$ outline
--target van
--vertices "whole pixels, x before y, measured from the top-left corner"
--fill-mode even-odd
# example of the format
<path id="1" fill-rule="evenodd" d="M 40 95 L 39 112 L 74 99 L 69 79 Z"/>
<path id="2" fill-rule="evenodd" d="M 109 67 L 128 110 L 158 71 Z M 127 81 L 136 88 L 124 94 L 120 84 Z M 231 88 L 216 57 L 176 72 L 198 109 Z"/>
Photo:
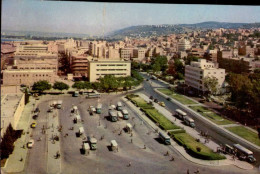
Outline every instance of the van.
<path id="1" fill-rule="evenodd" d="M 117 151 L 118 149 L 118 145 L 116 141 L 115 140 L 111 140 L 111 147 L 112 151 Z"/>
<path id="2" fill-rule="evenodd" d="M 117 114 L 118 118 L 123 119 L 123 115 L 121 111 L 117 111 Z"/>
<path id="3" fill-rule="evenodd" d="M 130 133 L 132 132 L 132 125 L 129 123 L 127 123 L 125 129 L 126 127 L 127 132 Z"/>
<path id="4" fill-rule="evenodd" d="M 79 127 L 79 132 L 78 130 L 79 135 L 82 135 L 84 132 L 84 128 L 83 127 Z"/>
<path id="5" fill-rule="evenodd" d="M 90 147 L 88 143 L 87 142 L 83 142 L 82 148 L 85 154 L 89 154 Z"/>

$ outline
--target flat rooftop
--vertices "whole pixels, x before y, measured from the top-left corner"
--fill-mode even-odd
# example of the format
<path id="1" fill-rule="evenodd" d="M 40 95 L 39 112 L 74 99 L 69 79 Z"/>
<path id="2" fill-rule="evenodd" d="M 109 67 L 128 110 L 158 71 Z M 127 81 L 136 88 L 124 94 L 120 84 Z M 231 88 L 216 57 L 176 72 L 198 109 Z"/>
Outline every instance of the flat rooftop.
<path id="1" fill-rule="evenodd" d="M 19 102 L 24 94 L 8 94 L 4 95 L 1 95 L 1 117 L 3 118 L 8 117 L 12 117 L 14 114 L 18 106 Z"/>

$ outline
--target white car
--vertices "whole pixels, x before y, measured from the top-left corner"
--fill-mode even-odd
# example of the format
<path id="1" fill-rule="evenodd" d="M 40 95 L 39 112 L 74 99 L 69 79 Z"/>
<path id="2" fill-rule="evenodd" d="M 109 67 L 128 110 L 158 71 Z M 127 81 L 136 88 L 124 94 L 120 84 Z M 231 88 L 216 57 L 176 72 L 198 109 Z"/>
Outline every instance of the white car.
<path id="1" fill-rule="evenodd" d="M 32 148 L 34 144 L 34 140 L 32 138 L 27 144 L 27 145 L 28 148 Z"/>

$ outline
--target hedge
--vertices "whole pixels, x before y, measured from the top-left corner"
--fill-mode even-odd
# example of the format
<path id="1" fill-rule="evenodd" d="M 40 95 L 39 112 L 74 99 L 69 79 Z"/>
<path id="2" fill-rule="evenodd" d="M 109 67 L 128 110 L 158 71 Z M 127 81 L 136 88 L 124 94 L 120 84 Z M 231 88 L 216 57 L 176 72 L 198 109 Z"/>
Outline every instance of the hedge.
<path id="1" fill-rule="evenodd" d="M 226 157 L 217 153 L 214 152 L 206 146 L 199 142 L 198 142 L 192 137 L 189 134 L 185 133 L 179 133 L 177 134 L 173 134 L 174 138 L 178 144 L 182 145 L 190 155 L 196 158 L 207 160 L 219 160 L 226 159 Z M 200 148 L 201 150 L 202 151 L 198 151 L 197 148 Z"/>

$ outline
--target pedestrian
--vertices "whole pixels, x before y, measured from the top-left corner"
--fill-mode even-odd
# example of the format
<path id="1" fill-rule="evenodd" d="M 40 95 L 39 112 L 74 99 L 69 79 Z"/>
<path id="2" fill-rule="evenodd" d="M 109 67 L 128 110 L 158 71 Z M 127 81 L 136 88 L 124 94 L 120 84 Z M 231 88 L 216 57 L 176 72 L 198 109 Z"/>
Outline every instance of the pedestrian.
<path id="1" fill-rule="evenodd" d="M 199 168 L 197 168 L 197 171 L 193 173 L 199 174 L 200 172 L 199 173 Z"/>
<path id="2" fill-rule="evenodd" d="M 128 167 L 132 166 L 131 165 L 131 162 L 129 162 Z"/>
<path id="3" fill-rule="evenodd" d="M 133 143 L 133 139 L 131 137 L 131 143 Z"/>
<path id="4" fill-rule="evenodd" d="M 165 156 L 169 156 L 169 152 L 167 151 L 165 155 Z"/>
<path id="5" fill-rule="evenodd" d="M 22 156 L 20 160 L 22 163 L 23 159 Z"/>
<path id="6" fill-rule="evenodd" d="M 171 161 L 174 161 L 175 159 L 172 155 Z"/>
<path id="7" fill-rule="evenodd" d="M 146 145 L 144 145 L 144 149 L 146 149 Z"/>
<path id="8" fill-rule="evenodd" d="M 189 169 L 187 169 L 187 174 L 189 174 Z"/>

